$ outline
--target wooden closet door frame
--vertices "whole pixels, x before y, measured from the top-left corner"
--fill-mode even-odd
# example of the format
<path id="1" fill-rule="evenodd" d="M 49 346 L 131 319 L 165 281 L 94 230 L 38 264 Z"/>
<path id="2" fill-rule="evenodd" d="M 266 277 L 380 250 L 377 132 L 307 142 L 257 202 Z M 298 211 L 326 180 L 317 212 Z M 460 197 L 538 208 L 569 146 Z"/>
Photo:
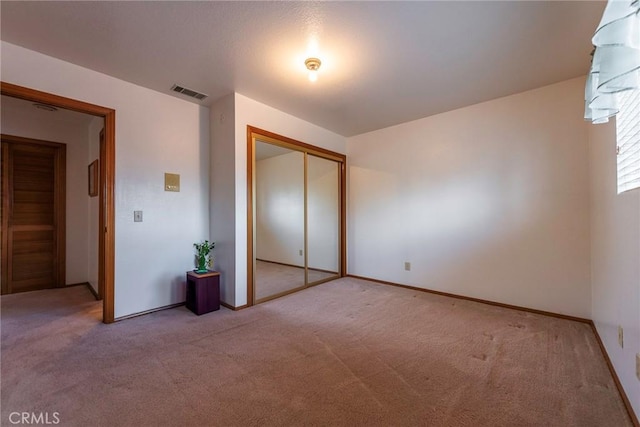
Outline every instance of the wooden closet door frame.
<path id="1" fill-rule="evenodd" d="M 104 256 L 99 259 L 99 263 L 104 263 L 103 278 L 104 287 L 103 304 L 103 323 L 114 323 L 115 261 L 115 127 L 116 111 L 113 109 L 20 86 L 5 82 L 0 82 L 0 93 L 4 95 L 26 100 L 36 102 L 104 118 L 105 154 L 105 158 L 100 160 L 104 165 L 104 182 L 99 183 L 104 192 L 99 201 L 101 212 L 104 212 L 104 229 L 99 231 L 104 234 Z"/>
<path id="2" fill-rule="evenodd" d="M 339 166 L 339 250 L 340 254 L 339 259 L 340 277 L 345 277 L 347 273 L 346 242 L 346 155 L 312 145 L 249 125 L 246 126 L 247 137 L 247 302 L 246 306 L 234 307 L 238 309 L 257 304 L 255 297 L 255 274 L 254 270 L 255 256 L 254 242 L 255 228 L 254 195 L 255 141 L 259 139 L 265 142 L 305 153 L 305 242 L 307 233 L 306 202 L 306 161 L 309 154 L 337 162 Z M 306 275 L 307 267 L 307 248 L 305 243 L 304 252 L 305 256 L 305 288 L 307 285 Z"/>
<path id="3" fill-rule="evenodd" d="M 66 145 L 64 144 L 10 135 L 1 134 L 0 138 L 2 142 L 2 167 L 3 171 L 2 182 L 2 228 L 3 232 L 2 239 L 2 294 L 9 292 L 8 286 L 11 269 L 8 261 L 11 250 L 9 243 L 9 236 L 6 232 L 8 228 L 8 215 L 12 206 L 12 194 L 9 190 L 8 179 L 10 175 L 11 166 L 8 162 L 9 158 L 8 148 L 11 144 L 16 145 L 32 145 L 55 148 L 54 166 L 55 170 L 54 181 L 54 216 L 55 244 L 54 267 L 55 287 L 64 287 L 66 283 Z"/>

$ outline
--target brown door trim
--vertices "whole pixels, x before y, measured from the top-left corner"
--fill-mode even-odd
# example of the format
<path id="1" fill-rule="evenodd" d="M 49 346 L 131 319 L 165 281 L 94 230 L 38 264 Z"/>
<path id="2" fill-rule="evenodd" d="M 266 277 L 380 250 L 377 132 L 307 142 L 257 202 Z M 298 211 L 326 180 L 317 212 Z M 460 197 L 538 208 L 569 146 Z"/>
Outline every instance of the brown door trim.
<path id="1" fill-rule="evenodd" d="M 0 82 L 1 94 L 8 96 L 46 104 L 104 118 L 105 144 L 105 158 L 99 161 L 105 165 L 104 182 L 100 182 L 100 187 L 104 189 L 104 194 L 100 198 L 101 210 L 106 217 L 104 230 L 100 230 L 104 235 L 104 257 L 98 261 L 104 265 L 103 323 L 110 323 L 114 322 L 114 295 L 115 231 L 115 201 L 114 197 L 115 179 L 115 110 L 110 108 L 100 106 L 4 82 Z"/>
<path id="2" fill-rule="evenodd" d="M 254 230 L 254 184 L 253 180 L 255 163 L 254 158 L 253 129 L 249 125 L 247 128 L 247 298 L 246 307 L 254 306 Z"/>
<path id="3" fill-rule="evenodd" d="M 1 240 L 1 252 L 3 255 L 8 253 L 8 236 L 6 235 L 8 228 L 9 197 L 5 197 L 9 192 L 8 178 L 9 180 L 8 163 L 9 149 L 8 145 L 3 144 L 1 145 L 2 179 L 2 196 L 1 201 L 2 205 L 1 210 L 1 231 L 2 235 Z M 1 294 L 5 294 L 9 292 L 8 283 L 8 257 L 2 255 L 0 269 L 1 279 Z"/>
<path id="4" fill-rule="evenodd" d="M 99 177 L 98 181 L 99 185 L 99 189 L 98 193 L 99 199 L 99 213 L 98 228 L 99 232 L 98 247 L 98 252 L 99 260 L 105 260 L 105 233 L 99 231 L 105 229 L 105 207 L 104 205 L 105 195 L 106 169 L 104 160 L 99 160 Z M 100 300 L 104 300 L 105 289 L 104 274 L 105 262 L 99 262 L 98 265 L 99 272 L 98 279 L 98 297 Z M 105 131 L 104 127 L 99 134 L 99 159 L 106 159 Z"/>
<path id="5" fill-rule="evenodd" d="M 12 205 L 8 184 L 9 170 L 8 159 L 9 144 L 21 144 L 51 147 L 55 149 L 55 153 L 54 212 L 55 247 L 54 266 L 55 287 L 64 287 L 66 283 L 66 145 L 59 143 L 10 135 L 1 134 L 0 138 L 3 144 L 3 178 L 2 198 L 3 208 L 3 231 L 8 231 L 8 219 L 9 209 Z M 3 232 L 2 252 L 2 294 L 12 291 L 8 287 L 11 268 L 8 262 L 10 252 L 8 242 L 10 237 Z"/>

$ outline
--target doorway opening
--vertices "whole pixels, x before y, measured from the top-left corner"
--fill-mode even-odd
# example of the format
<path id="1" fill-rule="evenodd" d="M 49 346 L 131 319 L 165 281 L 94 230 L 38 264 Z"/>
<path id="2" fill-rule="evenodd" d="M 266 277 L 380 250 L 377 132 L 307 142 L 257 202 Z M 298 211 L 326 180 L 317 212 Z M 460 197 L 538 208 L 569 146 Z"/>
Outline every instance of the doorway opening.
<path id="1" fill-rule="evenodd" d="M 100 150 L 99 185 L 99 222 L 98 226 L 99 234 L 98 262 L 99 266 L 99 288 L 102 292 L 103 308 L 103 323 L 110 323 L 114 322 L 114 273 L 115 251 L 115 201 L 114 197 L 115 179 L 115 110 L 108 108 L 60 96 L 27 88 L 4 82 L 0 82 L 1 95 L 25 100 L 103 118 L 104 122 L 104 135 Z"/>
<path id="2" fill-rule="evenodd" d="M 247 292 L 247 305 L 253 305 L 346 275 L 345 178 L 346 156 L 263 130 L 248 125 L 247 130 L 248 153 L 247 212 L 248 281 Z"/>

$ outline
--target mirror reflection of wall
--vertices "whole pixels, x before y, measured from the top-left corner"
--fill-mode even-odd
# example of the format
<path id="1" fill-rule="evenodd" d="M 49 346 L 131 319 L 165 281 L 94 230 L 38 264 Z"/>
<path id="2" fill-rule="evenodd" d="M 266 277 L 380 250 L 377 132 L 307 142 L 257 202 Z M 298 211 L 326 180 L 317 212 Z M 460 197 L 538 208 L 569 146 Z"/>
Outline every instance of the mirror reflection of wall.
<path id="1" fill-rule="evenodd" d="M 255 142 L 255 256 L 255 297 L 256 301 L 305 287 L 304 230 L 304 153 L 259 141 Z"/>
<path id="2" fill-rule="evenodd" d="M 339 163 L 331 160 L 308 154 L 307 161 L 307 216 L 308 226 L 307 230 L 308 244 L 308 284 L 339 275 L 340 201 Z"/>

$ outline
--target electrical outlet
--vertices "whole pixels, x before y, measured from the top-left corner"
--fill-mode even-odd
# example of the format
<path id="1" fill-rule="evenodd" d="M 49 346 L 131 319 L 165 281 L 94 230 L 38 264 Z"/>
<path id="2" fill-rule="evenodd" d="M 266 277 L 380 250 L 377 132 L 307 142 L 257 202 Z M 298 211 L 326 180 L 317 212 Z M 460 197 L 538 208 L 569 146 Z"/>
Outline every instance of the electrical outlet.
<path id="1" fill-rule="evenodd" d="M 619 324 L 618 329 L 618 342 L 621 348 L 624 348 L 624 338 L 622 325 L 621 327 Z"/>
<path id="2" fill-rule="evenodd" d="M 143 211 L 134 211 L 134 222 L 142 222 L 143 220 Z"/>
<path id="3" fill-rule="evenodd" d="M 299 255 L 302 256 L 303 255 L 303 251 L 301 248 L 299 251 Z"/>
<path id="4" fill-rule="evenodd" d="M 410 271 L 411 269 L 411 263 L 409 262 L 405 262 L 404 264 L 404 268 L 406 271 Z"/>
<path id="5" fill-rule="evenodd" d="M 639 353 L 637 354 L 636 355 L 636 375 L 639 381 L 640 379 L 640 353 Z"/>

